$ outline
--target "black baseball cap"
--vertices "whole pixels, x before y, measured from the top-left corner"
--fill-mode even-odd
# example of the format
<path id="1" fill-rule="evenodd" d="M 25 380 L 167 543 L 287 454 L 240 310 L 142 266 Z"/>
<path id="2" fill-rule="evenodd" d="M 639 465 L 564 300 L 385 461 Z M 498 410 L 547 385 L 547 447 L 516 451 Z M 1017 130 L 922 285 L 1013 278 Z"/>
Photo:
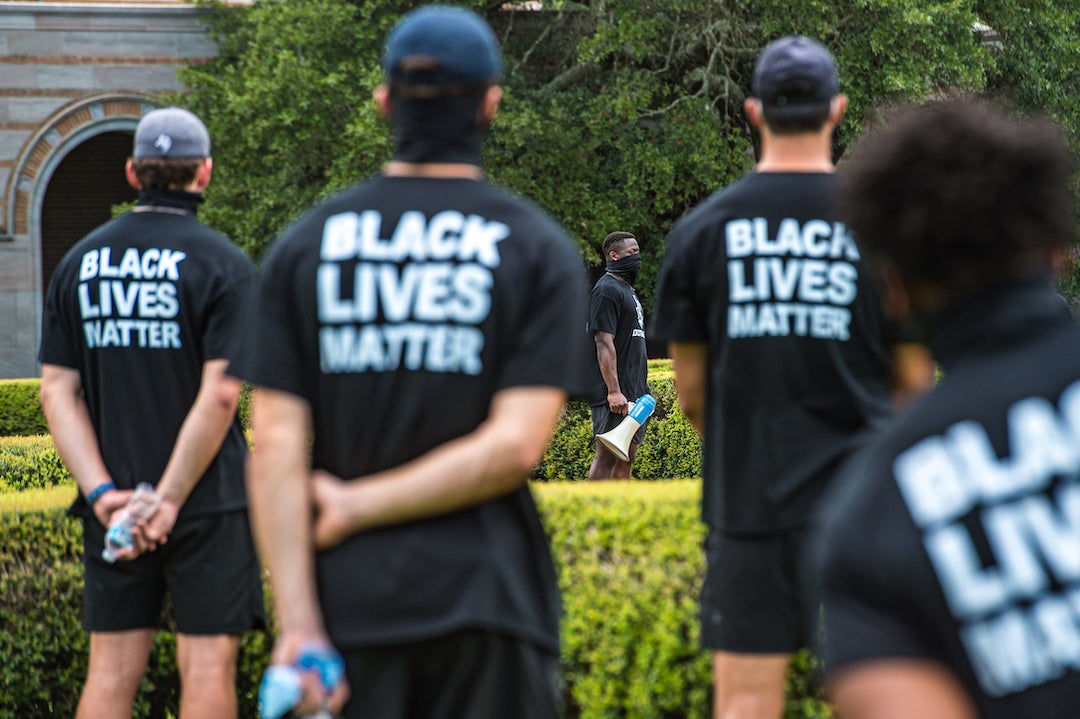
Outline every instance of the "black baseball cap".
<path id="1" fill-rule="evenodd" d="M 495 82 L 502 76 L 503 64 L 497 39 L 487 22 L 474 12 L 463 8 L 444 5 L 429 5 L 409 12 L 390 32 L 383 55 L 383 68 L 392 84 L 445 85 L 451 84 L 480 85 Z"/>
<path id="2" fill-rule="evenodd" d="M 204 158 L 210 156 L 210 138 L 206 127 L 198 117 L 189 111 L 178 107 L 168 107 L 153 110 L 142 117 L 136 128 L 134 139 L 132 157 L 137 158 Z"/>
<path id="3" fill-rule="evenodd" d="M 758 58 L 753 77 L 753 94 L 766 105 L 773 106 L 805 105 L 828 102 L 839 93 L 839 82 L 833 56 L 825 46 L 813 39 L 802 36 L 786 36 L 769 44 Z"/>

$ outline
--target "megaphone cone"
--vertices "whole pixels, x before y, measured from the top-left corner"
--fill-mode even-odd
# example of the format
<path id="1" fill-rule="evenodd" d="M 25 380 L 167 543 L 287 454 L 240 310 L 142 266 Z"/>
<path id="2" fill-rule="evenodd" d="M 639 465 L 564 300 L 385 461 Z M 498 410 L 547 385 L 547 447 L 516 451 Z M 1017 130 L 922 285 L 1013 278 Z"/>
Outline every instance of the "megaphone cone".
<path id="1" fill-rule="evenodd" d="M 596 440 L 622 461 L 629 461 L 629 448 L 634 436 L 638 429 L 654 411 L 656 403 L 655 399 L 649 394 L 645 394 L 635 402 L 630 402 L 630 411 L 617 427 L 607 432 L 596 436 Z"/>

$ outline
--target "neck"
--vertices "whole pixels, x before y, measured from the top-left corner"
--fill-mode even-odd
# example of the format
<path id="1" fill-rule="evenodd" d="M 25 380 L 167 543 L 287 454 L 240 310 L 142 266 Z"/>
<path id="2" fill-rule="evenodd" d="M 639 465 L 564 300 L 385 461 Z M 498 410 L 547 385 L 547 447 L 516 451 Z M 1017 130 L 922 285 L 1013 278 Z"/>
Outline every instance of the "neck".
<path id="1" fill-rule="evenodd" d="M 755 167 L 756 172 L 833 172 L 835 168 L 831 158 L 831 125 L 828 130 L 821 133 L 793 135 L 777 135 L 763 130 L 761 142 L 762 147 L 761 156 Z"/>
<path id="2" fill-rule="evenodd" d="M 442 179 L 469 179 L 478 180 L 483 179 L 484 175 L 482 168 L 468 163 L 413 163 L 395 160 L 386 164 L 383 169 L 383 174 L 388 177 L 420 177 Z"/>
<path id="3" fill-rule="evenodd" d="M 606 270 L 606 274 L 614 278 L 619 281 L 624 283 L 629 284 L 626 279 L 615 273 L 609 270 Z"/>

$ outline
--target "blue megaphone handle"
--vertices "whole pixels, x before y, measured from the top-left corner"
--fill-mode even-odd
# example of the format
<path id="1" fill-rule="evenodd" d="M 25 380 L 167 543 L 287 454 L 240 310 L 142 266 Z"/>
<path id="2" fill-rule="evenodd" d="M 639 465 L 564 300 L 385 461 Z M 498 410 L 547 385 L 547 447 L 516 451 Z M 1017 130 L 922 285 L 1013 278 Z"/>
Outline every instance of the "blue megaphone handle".
<path id="1" fill-rule="evenodd" d="M 656 406 L 656 399 L 650 394 L 645 394 L 636 400 L 633 407 L 627 416 L 640 424 L 644 424 L 645 420 L 652 414 Z"/>

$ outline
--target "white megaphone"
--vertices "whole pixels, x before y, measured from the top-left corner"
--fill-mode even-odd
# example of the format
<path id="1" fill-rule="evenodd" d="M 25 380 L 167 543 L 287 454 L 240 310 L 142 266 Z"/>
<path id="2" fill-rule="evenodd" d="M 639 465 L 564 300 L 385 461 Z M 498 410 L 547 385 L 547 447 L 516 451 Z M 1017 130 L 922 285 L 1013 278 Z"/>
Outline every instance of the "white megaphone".
<path id="1" fill-rule="evenodd" d="M 629 412 L 617 427 L 603 434 L 596 435 L 596 439 L 613 454 L 624 462 L 629 460 L 628 450 L 635 434 L 639 428 L 655 410 L 656 400 L 651 394 L 644 394 L 635 402 L 629 402 Z"/>

